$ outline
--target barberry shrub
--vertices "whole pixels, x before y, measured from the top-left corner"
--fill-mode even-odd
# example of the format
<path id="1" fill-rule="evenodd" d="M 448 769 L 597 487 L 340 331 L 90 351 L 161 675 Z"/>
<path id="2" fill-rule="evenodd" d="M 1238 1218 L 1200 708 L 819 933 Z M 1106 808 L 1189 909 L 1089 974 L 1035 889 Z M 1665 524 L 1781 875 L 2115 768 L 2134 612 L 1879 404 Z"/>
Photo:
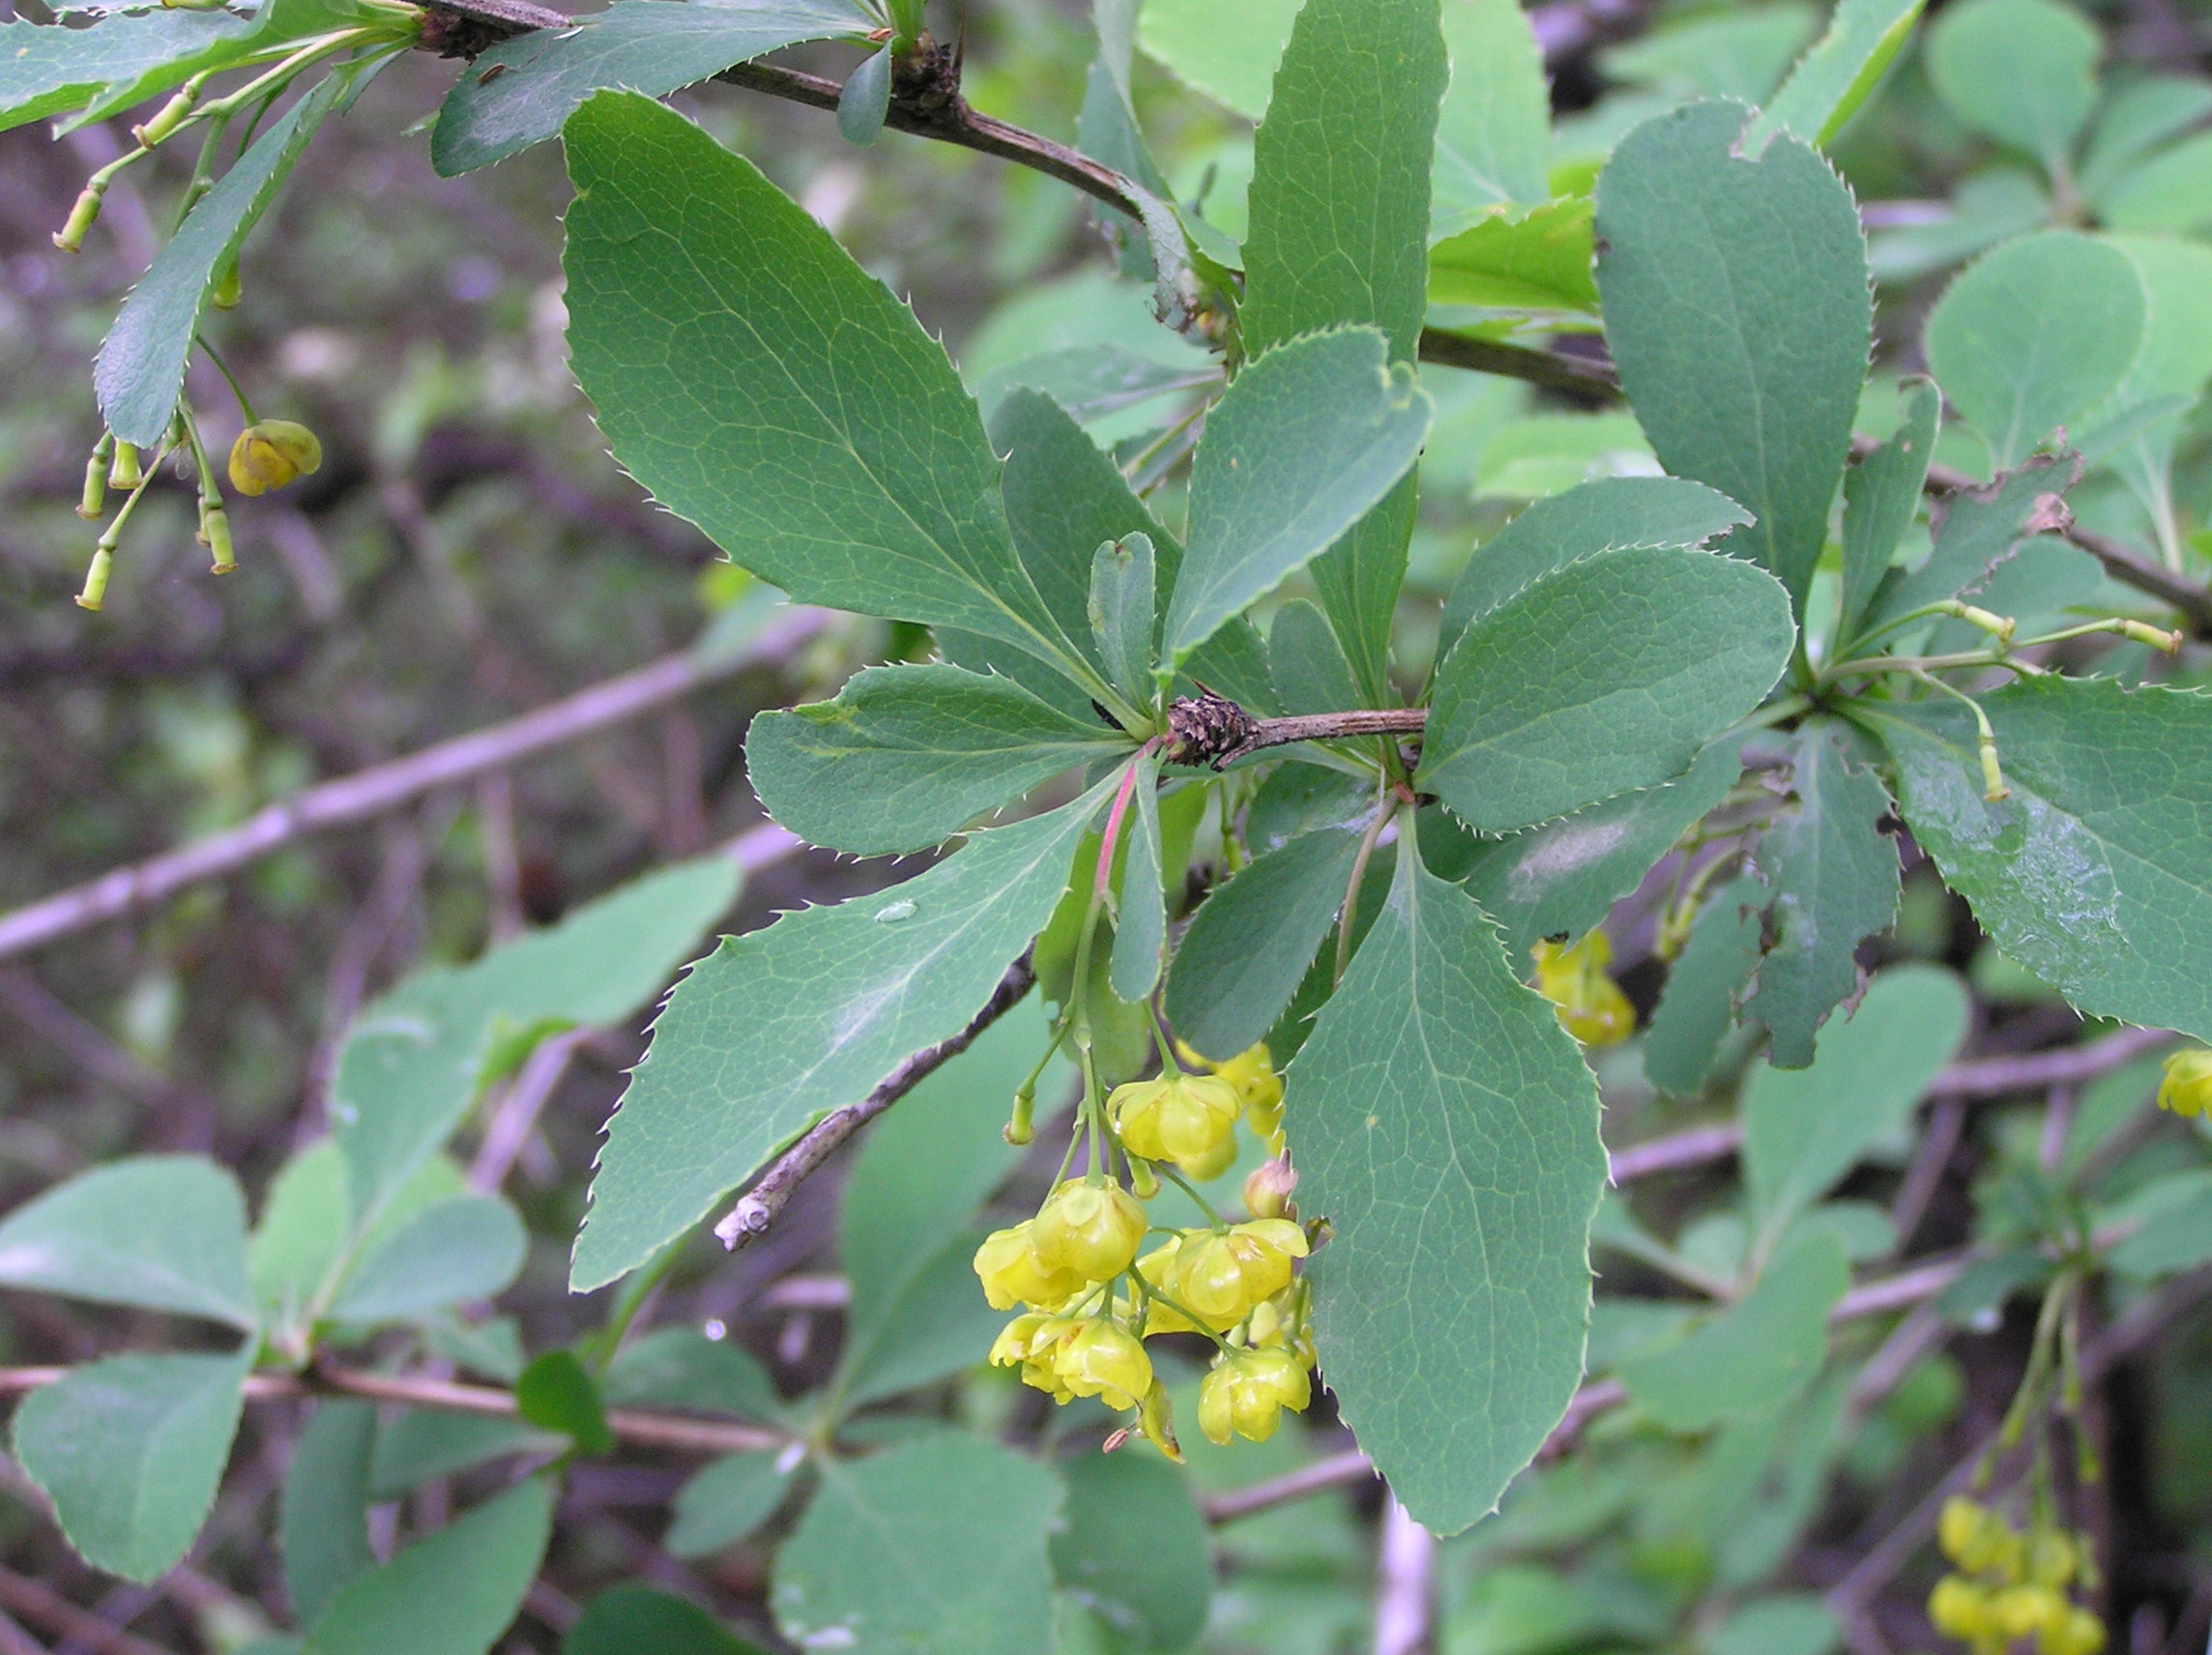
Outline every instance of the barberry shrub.
<path id="1" fill-rule="evenodd" d="M 201 143 L 174 234 L 122 306 L 94 372 L 107 432 L 87 468 L 85 515 L 107 519 L 80 602 L 97 609 L 128 574 L 128 517 L 162 462 L 189 472 L 218 571 L 231 563 L 223 487 L 182 388 L 254 226 L 318 128 L 409 48 L 471 55 L 430 138 L 438 169 L 459 174 L 558 136 L 574 188 L 565 255 L 573 370 L 621 466 L 789 601 L 926 626 L 934 647 L 752 725 L 748 774 L 775 820 L 834 852 L 930 858 L 898 886 L 724 940 L 676 983 L 604 1141 L 572 1255 L 573 1291 L 615 1290 L 600 1332 L 528 1359 L 508 1323 L 464 1316 L 521 1268 L 522 1222 L 446 1158 L 477 1100 L 552 1033 L 633 1015 L 734 899 L 727 861 L 672 867 L 464 968 L 418 974 L 362 1014 L 340 1054 L 329 1139 L 299 1153 L 259 1203 L 204 1158 L 133 1158 L 62 1183 L 0 1224 L 0 1282 L 225 1328 L 220 1348 L 107 1355 L 39 1385 L 15 1415 L 15 1450 L 83 1557 L 131 1581 L 160 1577 L 192 1546 L 249 1396 L 322 1395 L 292 1457 L 278 1524 L 298 1648 L 487 1650 L 540 1568 L 567 1468 L 631 1439 L 727 1448 L 684 1486 L 668 1546 L 705 1555 L 772 1526 L 772 1615 L 801 1647 L 969 1652 L 1188 1645 L 1212 1587 L 1185 1446 L 1266 1442 L 1325 1406 L 1412 1521 L 1447 1535 L 1483 1521 L 1549 1439 L 1621 1400 L 1660 1439 L 1726 1441 L 1750 1465 L 1815 1444 L 1759 1518 L 1788 1543 L 1831 1455 L 1856 1365 L 1831 1363 L 1829 1323 L 1900 1313 L 1941 1291 L 1963 1318 L 2030 1291 L 2044 1305 L 2010 1439 L 2079 1405 L 2081 1305 L 2110 1271 L 2147 1282 L 2212 1258 L 2200 1140 L 2153 1181 L 2099 1186 L 2123 1108 L 2015 1165 L 1979 1247 L 1912 1292 L 1850 1279 L 1906 1238 L 1835 1186 L 1894 1146 L 1968 1031 L 1957 976 L 1884 959 L 1906 863 L 1936 873 L 2004 956 L 2090 1018 L 2212 1041 L 2212 708 L 2186 645 L 2212 614 L 2171 504 L 2176 439 L 2208 376 L 2200 244 L 2144 233 L 2205 88 L 2094 127 L 2096 32 L 2052 0 L 1961 0 L 1937 25 L 1926 68 L 1959 120 L 2043 167 L 2057 213 L 1890 253 L 1892 269 L 1973 253 L 1893 371 L 1857 204 L 1824 154 L 1913 33 L 1918 0 L 1849 0 L 1762 102 L 1663 96 L 1586 163 L 1553 144 L 1535 43 L 1510 0 L 1315 0 L 1276 9 L 1100 0 L 1078 153 L 972 116 L 917 0 L 622 1 L 568 29 L 503 6 L 273 0 L 4 26 L 0 109 L 11 123 L 155 109 L 56 236 L 80 246 L 113 177 L 171 143 Z M 856 144 L 891 126 L 989 149 L 1084 189 L 1184 365 L 1098 345 L 1030 360 L 981 408 L 925 325 L 771 180 L 660 98 L 798 42 L 864 45 L 834 104 Z M 1404 590 L 1441 376 L 1471 368 L 1630 405 L 1645 462 L 1539 491 L 1426 607 Z M 748 1241 L 829 1148 L 875 1117 L 845 1189 L 843 1355 L 821 1392 L 789 1401 L 743 1351 L 690 1328 L 632 1326 L 702 1226 Z M 1735 1100 L 1743 1183 L 1726 1208 L 1667 1242 L 1612 1195 L 1591 1057 L 1632 1037 L 1639 1010 L 1613 974 L 1612 913 L 1665 973 L 1639 1052 L 1651 1089 Z M 2053 1513 L 2049 1455 L 2034 1456 L 2024 1526 L 1971 1502 L 1945 1511 L 1936 1626 L 1975 1647 L 2091 1652 L 2103 1634 L 2067 1594 L 2095 1571 Z M 1257 126 L 1239 235 L 1173 194 L 1149 155 L 1130 92 L 1137 32 L 1153 57 Z M 1065 1406 L 1064 1433 L 969 1432 L 884 1408 L 987 1362 Z M 732 1637 L 660 1594 L 618 1588 L 570 1631 L 573 1648 L 733 1648 Z M 495 1463 L 512 1473 L 462 1516 L 378 1560 L 364 1514 L 433 1477 Z M 236 390 L 246 422 L 226 474 L 249 497 L 316 468 L 321 444 Z M 2146 504 L 2149 554 L 2075 527 L 2065 497 L 2098 464 Z M 496 1385 L 383 1393 L 344 1352 L 430 1352 Z M 1592 1340 L 1593 1245 L 1710 1301 L 1615 1300 Z M 1033 1143 L 1060 1156 L 1029 1210 L 976 1217 Z M 2164 1086 L 2176 1115 L 2204 1113 L 2204 1057 L 2179 1052 Z M 1763 1539 L 1715 1553 L 1739 1593 L 1780 1558 Z M 1118 445 L 1086 425 L 1145 403 L 1170 411 Z M 747 83 L 823 101 L 802 79 L 757 67 Z"/>

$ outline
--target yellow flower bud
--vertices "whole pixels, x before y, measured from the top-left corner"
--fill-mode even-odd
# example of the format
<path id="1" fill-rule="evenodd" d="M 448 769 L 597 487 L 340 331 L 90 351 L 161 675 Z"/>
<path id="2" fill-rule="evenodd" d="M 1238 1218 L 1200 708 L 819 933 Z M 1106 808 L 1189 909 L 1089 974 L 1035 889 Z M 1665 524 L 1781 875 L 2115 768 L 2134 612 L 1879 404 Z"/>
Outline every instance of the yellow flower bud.
<path id="1" fill-rule="evenodd" d="M 2008 1639 L 2017 1640 L 2040 1634 L 2053 1623 L 2063 1630 L 2070 1609 L 2064 1599 L 2048 1587 L 2021 1584 L 2006 1587 L 1994 1594 L 1991 1606 L 1995 1626 Z"/>
<path id="2" fill-rule="evenodd" d="M 1175 1265 L 1171 1293 L 1187 1311 L 1207 1320 L 1218 1331 L 1235 1326 L 1258 1305 L 1290 1286 L 1294 1274 L 1293 1260 L 1306 1256 L 1308 1248 L 1302 1229 L 1281 1219 L 1261 1219 L 1235 1226 L 1225 1232 L 1192 1231 L 1180 1242 Z"/>
<path id="3" fill-rule="evenodd" d="M 1180 1074 L 1118 1087 L 1109 1099 L 1109 1110 L 1115 1127 L 1128 1152 L 1148 1160 L 1179 1162 L 1204 1156 L 1233 1132 L 1240 1103 L 1233 1087 L 1214 1076 Z"/>
<path id="4" fill-rule="evenodd" d="M 1206 1068 L 1237 1090 L 1248 1128 L 1277 1155 L 1283 1151 L 1282 1115 L 1283 1088 L 1280 1076 L 1275 1072 L 1267 1046 L 1263 1042 L 1252 1046 L 1237 1056 L 1217 1062 L 1203 1056 L 1179 1039 L 1175 1046 L 1179 1059 L 1189 1064 Z"/>
<path id="5" fill-rule="evenodd" d="M 1613 957 L 1610 940 L 1602 929 L 1594 929 L 1578 944 L 1564 948 L 1546 940 L 1533 945 L 1537 991 L 1555 1003 L 1559 1023 L 1578 1040 L 1588 1046 L 1619 1044 L 1635 1031 L 1635 1008 L 1605 970 Z"/>
<path id="6" fill-rule="evenodd" d="M 1046 1201 L 1032 1226 L 1032 1246 L 1046 1269 L 1073 1271 L 1089 1282 L 1107 1281 L 1126 1269 L 1134 1259 L 1149 1226 L 1144 1208 L 1117 1184 L 1091 1185 L 1079 1179 L 1062 1183 Z"/>
<path id="7" fill-rule="evenodd" d="M 1055 1370 L 1072 1396 L 1099 1397 L 1109 1408 L 1120 1410 L 1135 1408 L 1149 1393 L 1154 1381 L 1150 1358 L 1139 1340 L 1117 1322 L 1101 1318 L 1081 1322 L 1079 1330 L 1056 1351 Z"/>
<path id="8" fill-rule="evenodd" d="M 1144 1436 L 1170 1461 L 1181 1465 L 1185 1457 L 1174 1433 L 1170 1399 L 1163 1383 L 1155 1377 L 1146 1394 L 1140 1408 L 1139 1423 Z"/>
<path id="9" fill-rule="evenodd" d="M 234 442 L 227 464 L 231 484 L 242 494 L 253 496 L 287 485 L 298 477 L 317 472 L 322 460 L 321 444 L 306 426 L 289 421 L 266 421 L 247 427 Z"/>
<path id="10" fill-rule="evenodd" d="M 1233 1130 L 1203 1154 L 1179 1159 L 1176 1164 L 1188 1180 L 1198 1183 L 1207 1183 L 1223 1175 L 1233 1167 L 1238 1155 L 1237 1143 Z"/>
<path id="11" fill-rule="evenodd" d="M 1047 1308 L 1059 1306 L 1089 1284 L 1077 1271 L 1048 1266 L 1036 1256 L 1031 1221 L 991 1234 L 977 1250 L 973 1263 L 993 1309 L 1007 1310 L 1022 1302 Z"/>
<path id="12" fill-rule="evenodd" d="M 1246 1208 L 1255 1218 L 1289 1219 L 1295 1217 L 1295 1205 L 1291 1199 L 1297 1183 L 1297 1174 L 1286 1158 L 1279 1156 L 1256 1169 L 1244 1181 L 1242 1195 Z"/>
<path id="13" fill-rule="evenodd" d="M 1932 1627 L 1943 1636 L 1970 1643 L 1984 1640 L 1994 1627 L 1990 1594 L 1982 1587 L 1960 1574 L 1947 1574 L 1938 1581 L 1929 1599 L 1928 1611 Z"/>
<path id="14" fill-rule="evenodd" d="M 108 486 L 118 489 L 133 489 L 144 479 L 139 453 L 136 445 L 116 441 L 113 459 L 108 478 Z"/>
<path id="15" fill-rule="evenodd" d="M 2159 1107 L 2185 1118 L 2212 1115 L 2212 1049 L 2198 1047 L 2175 1053 L 2167 1059 L 2157 1099 Z"/>
<path id="16" fill-rule="evenodd" d="M 1945 1501 L 1938 1518 L 1937 1532 L 1938 1545 L 1943 1553 L 1954 1562 L 1964 1563 L 1981 1533 L 1985 1521 L 1991 1514 L 1979 1503 L 1964 1495 L 1953 1495 Z"/>
<path id="17" fill-rule="evenodd" d="M 219 504 L 206 506 L 202 514 L 202 535 L 211 550 L 213 574 L 232 573 L 236 566 L 234 545 L 225 510 Z"/>
<path id="18" fill-rule="evenodd" d="M 1235 1435 L 1264 1442 L 1275 1433 L 1283 1409 L 1303 1410 L 1310 1403 L 1311 1385 L 1307 1374 L 1287 1351 L 1269 1349 L 1233 1352 L 1220 1358 L 1202 1381 L 1199 1405 L 1200 1426 L 1209 1440 L 1225 1446 Z"/>
<path id="19" fill-rule="evenodd" d="M 2084 1608 L 2075 1607 L 2068 1611 L 2061 1624 L 2046 1627 L 2041 1638 L 2041 1655 L 2099 1655 L 2106 1645 L 2107 1636 L 2105 1627 L 2093 1612 Z"/>

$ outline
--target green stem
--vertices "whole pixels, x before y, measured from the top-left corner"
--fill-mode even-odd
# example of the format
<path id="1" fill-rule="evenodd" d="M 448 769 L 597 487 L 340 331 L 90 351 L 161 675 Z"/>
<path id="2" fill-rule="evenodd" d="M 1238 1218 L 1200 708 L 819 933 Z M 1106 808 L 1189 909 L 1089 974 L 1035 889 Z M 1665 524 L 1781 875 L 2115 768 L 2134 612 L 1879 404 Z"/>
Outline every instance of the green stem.
<path id="1" fill-rule="evenodd" d="M 1171 1162 L 1162 1161 L 1153 1163 L 1156 1172 L 1182 1190 L 1200 1208 L 1206 1215 L 1213 1229 L 1223 1232 L 1229 1228 L 1226 1221 L 1193 1183 Z"/>
<path id="2" fill-rule="evenodd" d="M 1141 1298 L 1149 1302 L 1155 1301 L 1183 1318 L 1195 1328 L 1210 1339 L 1222 1352 L 1228 1352 L 1232 1349 L 1225 1337 L 1214 1331 L 1207 1321 L 1172 1297 L 1158 1291 L 1139 1272 L 1133 1269 L 1127 1273 Z"/>
<path id="3" fill-rule="evenodd" d="M 238 379 L 222 358 L 203 335 L 195 333 L 194 339 L 200 349 L 215 365 L 232 392 L 239 404 L 246 424 L 250 427 L 260 422 L 251 403 Z"/>
<path id="4" fill-rule="evenodd" d="M 1332 974 L 1332 987 L 1340 985 L 1352 953 L 1353 932 L 1356 927 L 1357 905 L 1366 871 L 1382 833 L 1397 810 L 1400 801 L 1395 793 L 1388 793 L 1361 840 L 1349 877 L 1346 894 L 1340 914 Z"/>

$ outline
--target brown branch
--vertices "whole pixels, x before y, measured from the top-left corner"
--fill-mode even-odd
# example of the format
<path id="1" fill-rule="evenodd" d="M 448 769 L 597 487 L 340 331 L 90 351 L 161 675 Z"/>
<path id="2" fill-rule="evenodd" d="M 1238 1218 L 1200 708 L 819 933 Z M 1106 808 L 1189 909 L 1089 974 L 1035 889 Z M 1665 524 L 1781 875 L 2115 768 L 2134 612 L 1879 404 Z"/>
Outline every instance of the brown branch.
<path id="1" fill-rule="evenodd" d="M 1326 1456 L 1281 1476 L 1207 1497 L 1201 1502 L 1205 1516 L 1212 1523 L 1223 1524 L 1332 1488 L 1372 1478 L 1378 1474 L 1364 1452 L 1354 1449 Z"/>
<path id="2" fill-rule="evenodd" d="M 314 787 L 258 812 L 242 825 L 0 915 L 0 959 L 20 955 L 63 937 L 153 906 L 193 884 L 232 874 L 310 833 L 360 824 L 389 813 L 430 792 L 467 781 L 619 725 L 712 683 L 784 657 L 819 633 L 829 623 L 821 610 L 800 609 L 767 627 L 742 650 L 712 656 L 688 650 L 597 684 L 504 723 Z"/>
<path id="3" fill-rule="evenodd" d="M 1744 1130 L 1738 1122 L 1727 1122 L 1688 1129 L 1615 1151 L 1611 1156 L 1610 1181 L 1616 1185 L 1660 1173 L 1703 1166 L 1734 1154 L 1740 1147 Z"/>
<path id="4" fill-rule="evenodd" d="M 2081 1086 L 2175 1039 L 2171 1032 L 2151 1029 L 2126 1029 L 2083 1045 L 2020 1056 L 1972 1060 L 1952 1064 L 1938 1074 L 1928 1094 L 1934 1097 L 1984 1098 L 2042 1090 L 2055 1086 Z"/>
<path id="5" fill-rule="evenodd" d="M 1524 380 L 1532 384 L 1577 394 L 1607 399 L 1619 397 L 1621 390 L 1616 369 L 1609 360 L 1572 356 L 1559 352 L 1470 337 L 1436 328 L 1426 328 L 1420 335 L 1419 358 L 1424 362 Z"/>
<path id="6" fill-rule="evenodd" d="M 1006 971 L 987 1002 L 960 1032 L 903 1060 L 862 1102 L 832 1111 L 780 1156 L 714 1227 L 714 1234 L 732 1251 L 763 1234 L 800 1184 L 864 1124 L 884 1113 L 931 1073 L 965 1051 L 986 1030 L 1020 1002 L 1036 980 L 1030 953 L 1026 951 Z"/>
<path id="7" fill-rule="evenodd" d="M 1240 705 L 1208 689 L 1197 696 L 1179 698 L 1167 711 L 1168 733 L 1163 755 L 1170 763 L 1222 769 L 1238 759 L 1267 747 L 1307 740 L 1338 740 L 1387 734 L 1419 734 L 1428 716 L 1424 709 L 1356 710 L 1330 713 L 1274 718 L 1257 718 Z"/>
<path id="8" fill-rule="evenodd" d="M 170 1655 L 160 1646 L 113 1625 L 95 1612 L 73 1603 L 45 1584 L 0 1566 L 0 1608 L 44 1627 L 48 1632 L 102 1655 Z"/>

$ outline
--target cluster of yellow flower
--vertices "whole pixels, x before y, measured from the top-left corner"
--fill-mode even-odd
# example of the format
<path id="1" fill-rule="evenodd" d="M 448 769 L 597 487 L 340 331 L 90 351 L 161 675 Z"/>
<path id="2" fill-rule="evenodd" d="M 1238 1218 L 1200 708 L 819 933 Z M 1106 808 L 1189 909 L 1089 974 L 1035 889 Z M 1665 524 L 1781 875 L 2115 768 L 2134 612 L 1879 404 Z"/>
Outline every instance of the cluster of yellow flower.
<path id="1" fill-rule="evenodd" d="M 1929 1600 L 1929 1616 L 1936 1632 L 1965 1643 L 1976 1655 L 2000 1655 L 2019 1640 L 2032 1639 L 2039 1655 L 2097 1655 L 2107 1642 L 2104 1626 L 2089 1610 L 2071 1604 L 2066 1593 L 2081 1569 L 2082 1553 L 2074 1539 L 2041 1520 L 2023 1534 L 1998 1513 L 1965 1496 L 1955 1496 L 1946 1502 L 1938 1523 L 1938 1545 L 1958 1569 L 1939 1580 Z"/>
<path id="2" fill-rule="evenodd" d="M 2198 1047 L 2178 1052 L 2167 1059 L 2157 1098 L 2160 1107 L 2184 1118 L 2212 1115 L 2212 1049 Z"/>
<path id="3" fill-rule="evenodd" d="M 1614 956 L 1609 937 L 1602 929 L 1593 929 L 1572 947 L 1542 940 L 1532 947 L 1538 992 L 1555 1004 L 1559 1022 L 1583 1045 L 1609 1047 L 1632 1036 L 1638 1019 L 1633 1005 L 1606 970 Z"/>
<path id="4" fill-rule="evenodd" d="M 988 1236 L 974 1263 L 993 1308 L 1026 1307 L 1004 1329 L 989 1354 L 993 1364 L 1018 1368 L 1025 1382 L 1062 1402 L 1097 1396 L 1115 1410 L 1137 1409 L 1137 1427 L 1169 1457 L 1179 1460 L 1166 1395 L 1142 1340 L 1159 1333 L 1199 1332 L 1213 1340 L 1218 1353 L 1200 1389 L 1199 1423 L 1211 1441 L 1264 1440 L 1275 1432 L 1283 1409 L 1301 1410 L 1309 1404 L 1315 1355 L 1308 1324 L 1306 1289 L 1294 1270 L 1309 1244 L 1288 1197 L 1295 1181 L 1282 1158 L 1282 1086 L 1264 1045 L 1198 1073 L 1180 1071 L 1119 1087 L 1105 1102 L 1104 1117 L 1140 1187 L 1156 1187 L 1155 1166 L 1199 1182 L 1219 1176 L 1236 1160 L 1238 1118 L 1278 1155 L 1245 1180 L 1246 1221 L 1166 1231 L 1167 1240 L 1147 1252 L 1143 1243 L 1155 1231 L 1138 1198 L 1095 1165 L 1089 1176 L 1060 1182 L 1032 1219 Z"/>

